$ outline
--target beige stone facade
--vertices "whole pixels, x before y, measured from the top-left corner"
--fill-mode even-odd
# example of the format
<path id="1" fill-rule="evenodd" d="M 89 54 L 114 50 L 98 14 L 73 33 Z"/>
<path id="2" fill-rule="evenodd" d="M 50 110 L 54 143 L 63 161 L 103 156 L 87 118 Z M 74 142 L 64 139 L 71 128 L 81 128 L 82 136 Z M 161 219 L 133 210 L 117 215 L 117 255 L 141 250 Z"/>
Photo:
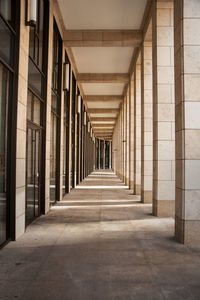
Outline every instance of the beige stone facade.
<path id="1" fill-rule="evenodd" d="M 47 72 L 44 81 L 45 90 L 44 103 L 44 124 L 40 126 L 44 133 L 42 158 L 40 164 L 44 164 L 42 193 L 41 204 L 42 208 L 39 215 L 48 213 L 51 207 L 50 190 L 53 185 L 51 178 L 51 144 L 53 69 L 53 56 L 55 23 L 58 28 L 62 44 L 60 84 L 60 99 L 56 133 L 59 138 L 56 142 L 58 154 L 56 179 L 57 183 L 57 201 L 62 201 L 64 194 L 68 193 L 95 169 L 112 169 L 126 186 L 130 189 L 130 193 L 138 196 L 142 203 L 152 204 L 152 212 L 154 216 L 175 218 L 175 235 L 177 240 L 185 244 L 200 243 L 200 117 L 200 95 L 199 91 L 200 81 L 200 37 L 199 33 L 200 17 L 200 5 L 198 0 L 181 0 L 169 1 L 155 0 L 149 1 L 143 12 L 143 20 L 133 29 L 80 29 L 67 29 L 62 13 L 60 1 L 47 1 L 49 6 L 48 23 L 48 54 L 46 58 Z M 17 94 L 16 151 L 16 179 L 14 183 L 15 200 L 14 198 L 15 215 L 13 221 L 15 235 L 12 239 L 17 239 L 26 231 L 27 193 L 27 149 L 28 139 L 27 134 L 28 122 L 27 118 L 29 79 L 29 42 L 32 28 L 25 23 L 26 13 L 25 1 L 20 1 L 19 50 L 17 77 L 18 90 Z M 70 71 L 68 106 L 68 124 L 65 129 L 66 110 L 65 66 L 66 54 L 69 59 Z M 92 51 L 98 54 L 97 59 L 90 64 L 88 62 Z M 129 66 L 124 66 L 118 55 L 128 57 Z M 81 96 L 81 111 L 78 111 L 78 96 Z M 112 73 L 107 66 L 107 59 L 111 61 Z M 101 60 L 105 60 L 105 67 L 101 67 Z M 67 151 L 65 147 L 65 135 L 67 139 Z M 67 191 L 63 192 L 63 187 L 66 183 Z M 99 70 L 95 72 L 93 66 L 97 66 Z M 67 173 L 63 172 L 67 165 Z M 66 182 L 62 181 L 66 175 Z M 87 64 L 88 71 L 84 69 Z M 86 50 L 91 51 L 88 55 Z"/>

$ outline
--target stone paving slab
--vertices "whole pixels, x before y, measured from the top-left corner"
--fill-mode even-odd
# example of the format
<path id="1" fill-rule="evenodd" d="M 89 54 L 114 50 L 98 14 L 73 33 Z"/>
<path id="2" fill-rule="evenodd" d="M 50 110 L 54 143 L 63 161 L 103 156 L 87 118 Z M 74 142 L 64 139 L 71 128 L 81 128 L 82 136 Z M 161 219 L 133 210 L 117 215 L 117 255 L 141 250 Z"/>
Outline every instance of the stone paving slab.
<path id="1" fill-rule="evenodd" d="M 200 247 L 185 246 L 176 242 L 174 238 L 174 220 L 170 218 L 157 218 L 152 215 L 152 208 L 150 204 L 141 204 L 140 198 L 127 189 L 114 173 L 105 170 L 101 172 L 94 172 L 69 194 L 64 197 L 63 201 L 52 207 L 48 214 L 37 219 L 28 227 L 25 234 L 15 242 L 11 242 L 0 251 L 0 299 L 40 300 L 78 300 L 147 299 L 155 300 L 160 299 L 200 299 Z"/>

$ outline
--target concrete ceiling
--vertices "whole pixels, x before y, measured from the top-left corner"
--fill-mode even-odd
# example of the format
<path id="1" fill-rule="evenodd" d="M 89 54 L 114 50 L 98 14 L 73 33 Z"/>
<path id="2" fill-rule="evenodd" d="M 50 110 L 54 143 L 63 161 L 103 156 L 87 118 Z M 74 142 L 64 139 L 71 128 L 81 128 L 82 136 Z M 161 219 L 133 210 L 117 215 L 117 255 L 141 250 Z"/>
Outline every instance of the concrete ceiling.
<path id="1" fill-rule="evenodd" d="M 130 61 L 132 57 L 133 53 L 133 47 L 85 47 L 87 48 L 79 47 L 72 49 L 78 71 L 80 73 L 127 73 L 129 69 Z"/>
<path id="2" fill-rule="evenodd" d="M 121 95 L 123 94 L 124 84 L 122 83 L 83 83 L 82 85 L 84 92 L 85 95 Z M 103 105 L 105 104 L 103 103 L 102 103 Z"/>
<path id="3" fill-rule="evenodd" d="M 147 0 L 58 0 L 64 23 L 66 29 L 104 29 L 139 29 L 141 24 L 142 19 Z"/>
<path id="4" fill-rule="evenodd" d="M 118 108 L 120 107 L 120 103 L 122 102 L 119 101 L 108 101 L 104 102 L 104 108 Z M 87 107 L 90 108 L 98 108 L 102 106 L 102 103 L 100 102 L 95 102 L 89 101 L 91 102 L 87 102 Z"/>
<path id="5" fill-rule="evenodd" d="M 88 76 L 81 78 L 88 78 L 82 82 L 78 82 L 81 86 L 85 96 L 94 96 L 94 101 L 90 101 L 84 100 L 88 109 L 119 109 L 121 102 L 116 99 L 111 99 L 108 97 L 102 101 L 95 99 L 95 96 L 109 96 L 123 95 L 124 89 L 127 83 L 121 79 L 128 74 L 134 50 L 134 45 L 124 45 L 117 42 L 112 44 L 112 42 L 107 46 L 93 44 L 89 45 L 90 43 L 85 46 L 85 44 L 69 46 L 71 50 L 78 75 L 85 74 Z M 106 34 L 108 33 L 112 40 L 113 30 L 138 30 L 140 29 L 147 2 L 147 0 L 57 0 L 66 31 L 85 30 L 93 31 L 93 37 L 94 41 L 99 33 L 93 30 L 107 30 Z M 96 110 L 95 113 L 88 113 L 91 120 L 91 124 L 102 124 L 106 125 L 115 124 L 116 120 L 108 118 L 117 118 L 118 112 L 107 111 L 99 113 Z M 92 80 L 92 74 L 96 74 L 94 78 Z M 97 81 L 97 74 L 100 74 Z M 124 75 L 120 77 L 116 74 Z"/>

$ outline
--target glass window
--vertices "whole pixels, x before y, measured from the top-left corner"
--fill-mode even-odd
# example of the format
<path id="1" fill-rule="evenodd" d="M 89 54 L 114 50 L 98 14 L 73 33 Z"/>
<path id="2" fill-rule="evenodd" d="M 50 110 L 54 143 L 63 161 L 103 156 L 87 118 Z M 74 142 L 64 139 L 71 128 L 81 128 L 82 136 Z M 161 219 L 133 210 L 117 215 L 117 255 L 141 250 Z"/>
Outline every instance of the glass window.
<path id="1" fill-rule="evenodd" d="M 39 180 L 40 168 L 39 163 L 40 143 L 40 131 L 35 129 L 28 128 L 28 133 L 27 138 L 28 142 L 27 155 L 27 187 L 26 191 L 27 195 L 26 204 L 26 223 L 29 224 L 33 219 L 39 215 Z"/>
<path id="2" fill-rule="evenodd" d="M 54 203 L 56 200 L 56 167 L 57 149 L 57 118 L 52 112 L 51 115 L 51 130 L 50 149 L 50 199 L 51 203 Z"/>
<path id="3" fill-rule="evenodd" d="M 11 0 L 0 0 L 0 12 L 5 19 L 9 22 L 11 22 Z"/>
<path id="4" fill-rule="evenodd" d="M 33 122 L 37 124 L 40 124 L 40 120 L 41 118 L 40 119 L 41 113 L 41 105 L 39 100 L 35 97 L 34 98 L 34 102 L 33 117 Z"/>
<path id="5" fill-rule="evenodd" d="M 60 103 L 61 91 L 58 87 L 60 82 L 59 81 L 61 78 L 62 55 L 62 41 L 56 24 L 54 21 L 53 49 L 53 54 L 52 59 L 53 57 L 52 76 L 52 95 L 51 108 L 52 112 L 51 123 L 51 137 L 50 142 L 51 148 L 50 171 L 50 204 L 55 203 L 58 198 L 57 187 L 57 170 L 58 172 L 57 166 L 57 162 L 59 158 L 59 153 L 58 149 L 59 145 L 58 143 L 59 141 L 56 134 L 59 130 L 59 126 L 60 126 L 58 121 L 60 116 Z"/>
<path id="6" fill-rule="evenodd" d="M 43 77 L 39 71 L 31 60 L 30 58 L 29 60 L 29 68 L 28 77 L 29 85 L 34 91 L 35 92 L 41 97 L 43 96 L 42 93 L 42 85 Z"/>
<path id="7" fill-rule="evenodd" d="M 53 90 L 52 92 L 52 97 L 51 102 L 52 100 L 51 104 L 51 108 L 56 114 L 57 112 L 57 107 L 58 109 L 57 104 L 57 100 L 58 102 L 57 96 L 54 92 Z"/>
<path id="8" fill-rule="evenodd" d="M 44 1 L 42 0 L 38 0 L 37 7 L 38 7 L 37 20 L 36 26 L 30 28 L 30 39 L 29 54 L 32 59 L 37 66 L 38 66 L 41 71 L 43 71 L 43 37 L 44 9 Z"/>
<path id="9" fill-rule="evenodd" d="M 33 122 L 38 125 L 41 125 L 41 108 L 42 104 L 40 100 L 29 91 L 28 92 L 28 97 L 27 114 L 27 119 Z"/>
<path id="10" fill-rule="evenodd" d="M 43 45 L 43 27 L 44 19 L 43 21 L 44 12 L 43 14 L 44 6 L 44 2 L 42 1 L 40 1 L 40 14 L 39 18 L 38 33 L 38 64 L 41 69 L 43 69 L 42 64 Z"/>
<path id="11" fill-rule="evenodd" d="M 7 142 L 7 108 L 8 92 L 9 78 L 9 74 L 7 70 L 0 64 L 0 244 L 2 244 L 5 240 L 6 242 L 6 220 L 7 208 L 6 201 L 7 203 L 6 182 L 6 158 L 7 148 L 6 150 Z"/>
<path id="12" fill-rule="evenodd" d="M 13 49 L 13 35 L 6 25 L 5 25 L 4 21 L 0 18 L 0 55 L 3 60 L 8 64 L 12 66 L 13 64 L 11 53 L 11 49 Z"/>

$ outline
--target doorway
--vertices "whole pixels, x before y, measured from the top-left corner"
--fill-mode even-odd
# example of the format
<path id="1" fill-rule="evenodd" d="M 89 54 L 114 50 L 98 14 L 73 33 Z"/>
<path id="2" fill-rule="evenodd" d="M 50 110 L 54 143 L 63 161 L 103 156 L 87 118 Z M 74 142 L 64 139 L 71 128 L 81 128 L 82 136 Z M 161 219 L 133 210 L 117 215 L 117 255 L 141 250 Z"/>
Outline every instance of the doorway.
<path id="1" fill-rule="evenodd" d="M 41 146 L 41 129 L 31 124 L 28 124 L 27 131 L 27 154 L 26 175 L 26 179 L 27 177 L 26 184 L 26 226 L 31 223 L 34 219 L 40 215 L 40 201 L 41 199 L 40 194 L 41 190 L 40 175 L 40 168 Z"/>

